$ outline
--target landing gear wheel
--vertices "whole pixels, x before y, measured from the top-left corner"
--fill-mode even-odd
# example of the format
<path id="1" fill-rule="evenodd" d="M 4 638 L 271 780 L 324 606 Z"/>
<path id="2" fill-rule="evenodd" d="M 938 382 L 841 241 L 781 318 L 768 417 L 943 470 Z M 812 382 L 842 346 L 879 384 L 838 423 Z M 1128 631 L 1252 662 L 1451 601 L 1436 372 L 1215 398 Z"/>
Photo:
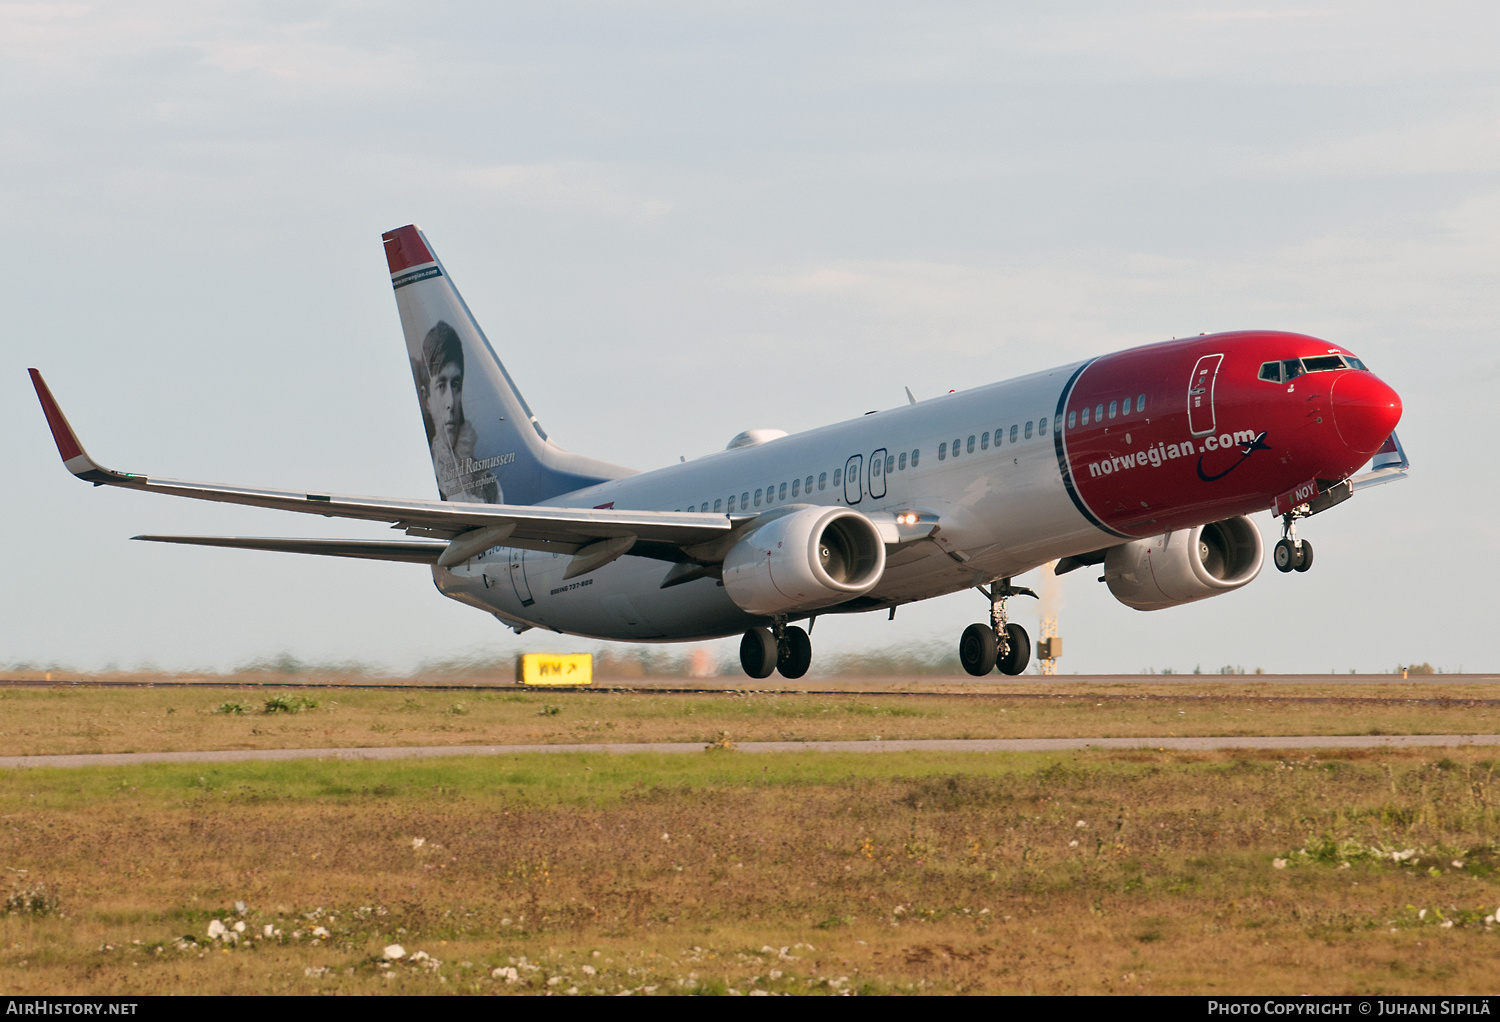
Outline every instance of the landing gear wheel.
<path id="1" fill-rule="evenodd" d="M 809 669 L 812 653 L 812 649 L 810 639 L 806 631 L 794 625 L 784 628 L 784 639 L 778 650 L 775 668 L 785 679 L 796 679 L 802 677 Z"/>
<path id="2" fill-rule="evenodd" d="M 1293 543 L 1287 539 L 1282 539 L 1276 543 L 1273 549 L 1273 561 L 1278 571 L 1285 573 L 1294 570 L 1297 566 L 1297 554 Z"/>
<path id="3" fill-rule="evenodd" d="M 745 632 L 740 647 L 740 660 L 743 669 L 748 676 L 758 679 L 767 678 L 777 667 L 777 645 L 770 630 L 763 627 L 749 629 Z"/>
<path id="4" fill-rule="evenodd" d="M 974 676 L 985 676 L 994 669 L 997 653 L 997 640 L 992 627 L 985 624 L 972 624 L 966 628 L 962 635 L 959 646 L 960 661 L 966 672 Z"/>
<path id="5" fill-rule="evenodd" d="M 1019 624 L 1009 623 L 1006 627 L 1008 646 L 1007 654 L 996 664 L 1001 673 L 1012 676 L 1021 674 L 1027 668 L 1031 654 L 1031 644 L 1028 634 Z"/>
<path id="6" fill-rule="evenodd" d="M 1300 557 L 1295 566 L 1295 570 L 1299 572 L 1306 572 L 1312 566 L 1314 554 L 1311 543 L 1304 539 L 1301 543 Z"/>

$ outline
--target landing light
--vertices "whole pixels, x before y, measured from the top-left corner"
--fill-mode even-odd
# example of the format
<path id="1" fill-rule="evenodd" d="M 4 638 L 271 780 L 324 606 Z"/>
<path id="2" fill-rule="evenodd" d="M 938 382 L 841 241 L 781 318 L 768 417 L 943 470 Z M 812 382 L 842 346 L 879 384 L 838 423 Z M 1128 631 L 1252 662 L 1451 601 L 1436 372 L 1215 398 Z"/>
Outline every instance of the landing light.
<path id="1" fill-rule="evenodd" d="M 896 524 L 916 524 L 919 520 L 919 516 L 915 513 L 904 513 L 896 515 Z"/>

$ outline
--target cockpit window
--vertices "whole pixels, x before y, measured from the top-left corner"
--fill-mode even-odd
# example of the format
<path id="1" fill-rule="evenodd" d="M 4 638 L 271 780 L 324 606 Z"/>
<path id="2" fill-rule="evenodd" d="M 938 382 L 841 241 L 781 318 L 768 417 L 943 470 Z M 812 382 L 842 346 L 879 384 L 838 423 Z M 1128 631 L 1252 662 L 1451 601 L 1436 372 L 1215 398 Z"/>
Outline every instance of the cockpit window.
<path id="1" fill-rule="evenodd" d="M 1363 361 L 1348 355 L 1330 354 L 1305 358 L 1263 363 L 1260 368 L 1258 376 L 1260 380 L 1272 382 L 1288 382 L 1305 373 L 1325 372 L 1349 368 L 1367 371 Z"/>
<path id="2" fill-rule="evenodd" d="M 1306 372 L 1312 373 L 1338 370 L 1346 367 L 1343 358 L 1338 355 L 1326 355 L 1301 359 Z"/>

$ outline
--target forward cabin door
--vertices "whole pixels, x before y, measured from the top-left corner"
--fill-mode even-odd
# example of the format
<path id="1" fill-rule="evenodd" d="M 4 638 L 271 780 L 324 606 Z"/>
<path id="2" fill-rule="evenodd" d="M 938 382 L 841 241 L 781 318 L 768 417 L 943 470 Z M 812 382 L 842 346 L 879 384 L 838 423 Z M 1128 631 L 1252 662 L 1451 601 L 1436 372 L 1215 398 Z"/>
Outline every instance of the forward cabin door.
<path id="1" fill-rule="evenodd" d="M 1190 430 L 1193 436 L 1202 436 L 1214 433 L 1216 429 L 1214 402 L 1214 385 L 1223 357 L 1221 353 L 1203 356 L 1197 361 L 1190 380 L 1188 394 L 1188 407 Z"/>
<path id="2" fill-rule="evenodd" d="M 509 554 L 509 574 L 516 595 L 522 607 L 528 607 L 534 604 L 534 600 L 525 574 L 524 559 L 526 551 L 522 549 L 511 548 Z"/>
<path id="3" fill-rule="evenodd" d="M 862 468 L 863 458 L 860 454 L 849 457 L 844 472 L 844 490 L 845 502 L 850 505 L 858 504 L 862 498 Z"/>

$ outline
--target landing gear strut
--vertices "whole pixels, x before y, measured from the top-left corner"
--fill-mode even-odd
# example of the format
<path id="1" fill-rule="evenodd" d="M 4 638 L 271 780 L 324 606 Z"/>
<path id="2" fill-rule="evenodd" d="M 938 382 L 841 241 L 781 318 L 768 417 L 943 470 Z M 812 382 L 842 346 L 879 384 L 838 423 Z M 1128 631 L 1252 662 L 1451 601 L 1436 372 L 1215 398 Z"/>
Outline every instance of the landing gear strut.
<path id="1" fill-rule="evenodd" d="M 809 668 L 812 652 L 810 638 L 805 630 L 797 626 L 788 626 L 784 615 L 773 618 L 773 628 L 769 629 L 762 627 L 749 629 L 743 636 L 740 648 L 741 665 L 747 675 L 757 679 L 768 678 L 775 670 L 788 680 L 803 677 Z"/>
<path id="2" fill-rule="evenodd" d="M 974 624 L 965 629 L 960 641 L 959 653 L 962 665 L 969 674 L 981 677 L 998 668 L 1004 674 L 1014 676 L 1023 672 L 1030 661 L 1031 641 L 1023 627 L 1008 621 L 1006 601 L 1011 596 L 1026 595 L 1036 599 L 1036 594 L 1028 588 L 1012 586 L 1009 578 L 1003 578 L 986 589 L 977 587 L 991 602 L 990 624 Z"/>
<path id="3" fill-rule="evenodd" d="M 1296 521 L 1305 515 L 1294 509 L 1283 516 L 1283 538 L 1277 542 L 1273 550 L 1273 561 L 1277 569 L 1284 573 L 1292 571 L 1307 572 L 1313 563 L 1313 549 L 1310 541 L 1298 539 L 1296 532 Z"/>

